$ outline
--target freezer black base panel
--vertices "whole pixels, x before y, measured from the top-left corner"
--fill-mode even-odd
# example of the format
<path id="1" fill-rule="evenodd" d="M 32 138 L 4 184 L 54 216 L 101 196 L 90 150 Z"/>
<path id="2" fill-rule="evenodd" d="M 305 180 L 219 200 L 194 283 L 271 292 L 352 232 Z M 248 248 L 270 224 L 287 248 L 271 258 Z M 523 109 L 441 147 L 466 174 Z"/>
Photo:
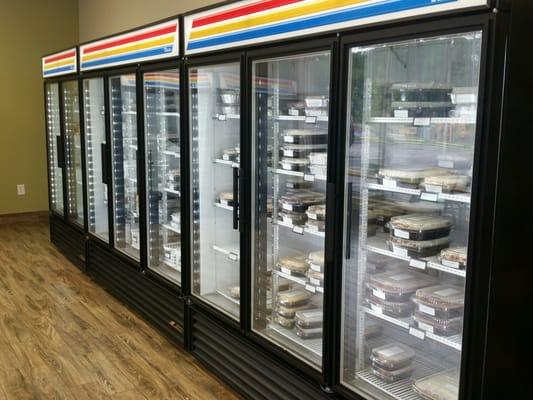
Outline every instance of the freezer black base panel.
<path id="1" fill-rule="evenodd" d="M 50 237 L 51 241 L 67 259 L 84 271 L 85 270 L 86 246 L 86 241 L 83 232 L 69 225 L 65 221 L 51 213 L 49 222 L 50 228 Z"/>
<path id="2" fill-rule="evenodd" d="M 295 371 L 284 366 L 265 354 L 263 350 L 252 344 L 237 333 L 232 331 L 193 305 L 190 310 L 191 314 L 190 326 L 191 332 L 191 351 L 194 356 L 223 380 L 247 398 L 271 400 L 278 399 L 288 400 L 317 399 L 329 399 L 338 398 L 327 394 L 316 384 L 306 380 Z"/>
<path id="3" fill-rule="evenodd" d="M 87 273 L 113 295 L 137 312 L 146 320 L 152 324 L 173 341 L 183 346 L 184 342 L 184 301 L 177 292 L 171 290 L 141 273 L 137 267 L 126 262 L 104 246 L 89 239 L 88 246 Z"/>

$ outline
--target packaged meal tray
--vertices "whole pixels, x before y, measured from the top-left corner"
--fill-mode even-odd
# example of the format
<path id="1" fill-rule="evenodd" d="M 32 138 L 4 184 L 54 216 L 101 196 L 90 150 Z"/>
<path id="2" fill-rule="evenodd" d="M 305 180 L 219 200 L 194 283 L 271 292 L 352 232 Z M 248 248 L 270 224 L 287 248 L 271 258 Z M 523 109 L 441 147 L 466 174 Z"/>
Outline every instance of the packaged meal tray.
<path id="1" fill-rule="evenodd" d="M 441 372 L 418 379 L 413 383 L 413 390 L 423 398 L 429 400 L 457 400 L 459 396 L 459 369 L 450 370 Z"/>
<path id="2" fill-rule="evenodd" d="M 391 235 L 402 239 L 420 241 L 435 239 L 447 236 L 450 234 L 452 223 L 451 219 L 440 216 L 428 214 L 409 214 L 405 215 L 392 217 L 389 222 Z"/>
<path id="3" fill-rule="evenodd" d="M 379 337 L 383 332 L 384 329 L 382 325 L 374 321 L 368 320 L 367 320 L 365 324 L 364 333 L 364 337 L 367 341 L 371 339 Z"/>
<path id="4" fill-rule="evenodd" d="M 324 108 L 321 107 L 317 108 L 305 108 L 305 113 L 306 117 L 317 117 L 315 118 L 322 117 L 328 117 L 328 108 Z"/>
<path id="5" fill-rule="evenodd" d="M 297 178 L 291 177 L 286 180 L 286 184 L 285 185 L 287 189 L 309 189 L 313 186 L 312 182 L 305 181 L 301 178 Z"/>
<path id="6" fill-rule="evenodd" d="M 415 311 L 413 316 L 413 320 L 418 328 L 426 332 L 446 337 L 458 334 L 462 332 L 463 318 L 461 317 L 455 317 L 446 319 L 442 319 L 434 317 L 429 316 L 425 314 Z"/>
<path id="7" fill-rule="evenodd" d="M 327 144 L 328 138 L 328 132 L 321 130 L 299 129 L 288 129 L 283 132 L 283 143 L 302 144 Z"/>
<path id="8" fill-rule="evenodd" d="M 324 203 L 326 199 L 325 194 L 308 190 L 302 190 L 289 193 L 280 197 L 279 204 L 283 210 L 299 212 L 305 212 L 309 206 Z"/>
<path id="9" fill-rule="evenodd" d="M 294 327 L 295 323 L 294 318 L 286 318 L 278 314 L 276 314 L 275 318 L 275 322 L 276 322 L 283 327 L 288 328 L 286 329 L 291 329 Z"/>
<path id="10" fill-rule="evenodd" d="M 384 292 L 390 294 L 401 296 L 405 294 L 412 294 L 421 288 L 433 285 L 436 283 L 436 278 L 420 272 L 412 271 L 398 271 L 396 270 L 372 275 L 368 280 L 368 282 L 371 286 Z"/>
<path id="11" fill-rule="evenodd" d="M 318 272 L 323 272 L 324 262 L 324 253 L 321 249 L 320 251 L 316 251 L 309 253 L 307 260 L 308 263 L 311 270 Z"/>
<path id="12" fill-rule="evenodd" d="M 390 371 L 385 369 L 373 366 L 372 369 L 373 374 L 384 381 L 388 383 L 393 383 L 401 380 L 406 379 L 411 377 L 414 371 L 414 367 L 408 365 L 408 366 L 395 370 Z"/>
<path id="13" fill-rule="evenodd" d="M 295 317 L 295 321 L 297 326 L 301 328 L 317 328 L 322 327 L 323 323 L 323 311 L 320 309 L 311 309 L 307 310 L 301 311 L 296 312 Z"/>
<path id="14" fill-rule="evenodd" d="M 369 307 L 372 310 L 391 317 L 396 318 L 405 318 L 411 316 L 413 312 L 414 306 L 411 301 L 396 302 L 386 301 L 376 297 L 372 295 L 368 295 L 365 300 Z"/>
<path id="15" fill-rule="evenodd" d="M 380 368 L 388 370 L 396 370 L 404 367 L 410 364 L 415 356 L 415 351 L 408 346 L 398 342 L 392 342 L 372 349 L 370 358 L 373 364 Z"/>
<path id="16" fill-rule="evenodd" d="M 326 215 L 326 205 L 324 204 L 318 204 L 310 206 L 306 209 L 306 214 L 309 219 L 318 220 L 324 220 Z"/>
<path id="17" fill-rule="evenodd" d="M 464 175 L 449 174 L 447 175 L 433 176 L 424 178 L 422 186 L 427 192 L 438 193 L 452 193 L 459 192 L 463 193 L 469 191 L 471 180 L 470 176 Z"/>
<path id="18" fill-rule="evenodd" d="M 299 326 L 296 323 L 296 334 L 303 339 L 314 339 L 321 338 L 322 336 L 322 327 L 312 328 L 303 328 Z"/>
<path id="19" fill-rule="evenodd" d="M 326 224 L 325 221 L 321 220 L 308 219 L 305 226 L 308 230 L 318 232 L 324 232 Z"/>
<path id="20" fill-rule="evenodd" d="M 174 169 L 176 170 L 172 170 L 168 171 L 167 176 L 167 180 L 171 182 L 180 182 L 180 169 Z"/>
<path id="21" fill-rule="evenodd" d="M 418 304 L 422 304 L 437 309 L 445 311 L 452 310 L 461 310 L 464 306 L 465 291 L 462 287 L 450 284 L 443 284 L 441 285 L 431 286 L 418 289 L 415 294 L 414 299 Z"/>
<path id="22" fill-rule="evenodd" d="M 315 165 L 321 165 L 326 166 L 327 164 L 327 152 L 323 151 L 325 152 L 312 152 L 309 154 L 309 158 L 310 164 Z"/>
<path id="23" fill-rule="evenodd" d="M 302 306 L 308 304 L 311 298 L 311 294 L 304 290 L 298 289 L 293 289 L 295 290 L 286 291 L 278 294 L 278 303 L 280 306 L 293 307 L 297 307 Z"/>
<path id="24" fill-rule="evenodd" d="M 443 249 L 449 246 L 450 241 L 449 237 L 444 237 L 436 239 L 419 241 L 417 240 L 407 240 L 391 236 L 387 243 L 392 252 L 398 255 L 407 257 L 418 258 L 430 257 L 438 254 Z"/>
<path id="25" fill-rule="evenodd" d="M 324 276 L 323 272 L 318 272 L 311 269 L 307 271 L 307 275 L 311 284 L 315 286 L 322 287 L 323 285 L 324 280 Z"/>
<path id="26" fill-rule="evenodd" d="M 428 168 L 403 168 L 400 167 L 396 168 L 381 168 L 378 173 L 381 178 L 389 179 L 394 180 L 401 183 L 411 184 L 417 186 L 427 177 L 434 176 L 444 175 L 449 173 L 449 171 L 443 168 L 434 167 Z"/>
<path id="27" fill-rule="evenodd" d="M 305 213 L 299 212 L 295 212 L 283 210 L 278 213 L 279 218 L 285 223 L 295 225 L 304 225 L 307 220 L 307 216 Z"/>
<path id="28" fill-rule="evenodd" d="M 306 168 L 309 163 L 309 160 L 305 158 L 282 158 L 282 159 L 283 160 L 279 161 L 279 164 L 283 170 L 294 171 L 305 171 Z"/>
<path id="29" fill-rule="evenodd" d="M 307 257 L 305 255 L 301 254 L 302 255 L 284 257 L 279 260 L 278 266 L 282 272 L 289 274 L 295 274 L 304 275 L 307 271 L 309 267 L 307 261 L 306 262 Z"/>
<path id="30" fill-rule="evenodd" d="M 233 204 L 233 193 L 231 192 L 221 192 L 218 198 L 220 203 L 225 205 L 232 206 Z"/>
<path id="31" fill-rule="evenodd" d="M 228 292 L 229 296 L 237 300 L 240 299 L 240 286 L 233 286 L 228 289 Z"/>
<path id="32" fill-rule="evenodd" d="M 467 262 L 467 247 L 450 247 L 442 250 L 438 256 L 438 259 L 441 264 L 447 267 L 459 269 L 465 269 Z"/>
<path id="33" fill-rule="evenodd" d="M 292 307 L 280 305 L 278 304 L 277 310 L 277 314 L 284 317 L 285 318 L 294 318 L 296 314 L 296 312 L 310 309 L 314 306 L 313 305 L 308 303 L 306 304 Z"/>
<path id="34" fill-rule="evenodd" d="M 240 149 L 238 148 L 229 148 L 231 149 L 227 149 L 223 150 L 222 159 L 228 161 L 236 161 L 240 154 Z"/>
<path id="35" fill-rule="evenodd" d="M 306 95 L 305 100 L 306 107 L 314 108 L 319 107 L 328 107 L 329 103 L 329 96 L 307 96 Z"/>
<path id="36" fill-rule="evenodd" d="M 310 152 L 316 152 L 321 150 L 326 151 L 327 149 L 327 144 L 284 144 L 280 149 L 280 153 L 283 157 L 298 158 L 304 158 L 309 157 Z"/>

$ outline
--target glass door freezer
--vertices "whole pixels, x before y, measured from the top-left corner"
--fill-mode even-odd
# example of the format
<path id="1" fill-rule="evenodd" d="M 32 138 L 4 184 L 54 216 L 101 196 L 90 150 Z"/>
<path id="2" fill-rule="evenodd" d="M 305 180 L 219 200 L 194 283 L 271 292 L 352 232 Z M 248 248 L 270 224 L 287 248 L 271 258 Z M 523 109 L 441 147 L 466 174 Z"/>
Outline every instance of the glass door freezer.
<path id="1" fill-rule="evenodd" d="M 63 138 L 61 132 L 59 86 L 58 82 L 45 84 L 46 100 L 46 115 L 48 151 L 49 177 L 50 205 L 52 211 L 62 216 L 64 215 L 63 174 L 64 160 L 63 149 L 64 151 Z"/>
<path id="2" fill-rule="evenodd" d="M 383 399 L 417 399 L 424 398 L 457 399 L 459 392 L 466 277 L 470 272 L 468 257 L 471 192 L 475 148 L 482 41 L 482 31 L 472 31 L 352 47 L 349 52 L 345 175 L 343 297 L 341 380 L 344 385 L 367 397 Z"/>

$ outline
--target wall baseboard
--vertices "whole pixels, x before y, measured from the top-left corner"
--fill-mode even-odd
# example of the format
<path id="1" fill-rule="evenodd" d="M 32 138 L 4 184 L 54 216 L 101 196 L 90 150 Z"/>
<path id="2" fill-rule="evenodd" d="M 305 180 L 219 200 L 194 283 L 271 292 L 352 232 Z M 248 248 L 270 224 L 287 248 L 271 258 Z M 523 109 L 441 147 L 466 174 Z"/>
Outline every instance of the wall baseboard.
<path id="1" fill-rule="evenodd" d="M 35 212 L 31 212 L 10 214 L 6 214 L 0 215 L 0 225 L 3 225 L 19 223 L 30 223 L 47 222 L 49 217 L 49 211 L 37 211 Z"/>

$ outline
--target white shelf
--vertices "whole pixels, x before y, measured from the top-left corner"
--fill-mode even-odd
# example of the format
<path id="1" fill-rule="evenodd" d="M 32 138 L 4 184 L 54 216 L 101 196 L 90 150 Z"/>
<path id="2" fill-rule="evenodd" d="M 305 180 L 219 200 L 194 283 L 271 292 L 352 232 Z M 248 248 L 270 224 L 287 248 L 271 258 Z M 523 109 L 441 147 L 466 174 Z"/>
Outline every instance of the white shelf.
<path id="1" fill-rule="evenodd" d="M 176 158 L 181 158 L 180 153 L 168 150 L 165 150 L 164 152 L 163 150 L 163 154 L 175 157 Z"/>
<path id="2" fill-rule="evenodd" d="M 294 329 L 288 329 L 281 326 L 275 323 L 270 323 L 269 328 L 286 338 L 300 346 L 304 348 L 311 353 L 320 358 L 322 357 L 322 338 L 310 339 L 304 339 L 300 337 L 296 334 Z"/>
<path id="3" fill-rule="evenodd" d="M 240 305 L 240 301 L 239 300 L 232 297 L 228 294 L 223 291 L 219 290 L 217 290 L 216 293 L 218 293 L 218 294 L 226 299 L 231 302 L 238 306 Z"/>
<path id="4" fill-rule="evenodd" d="M 167 112 L 155 111 L 157 112 L 152 111 L 147 113 L 147 114 L 151 115 L 155 115 L 173 117 L 178 117 L 181 115 L 177 112 Z"/>
<path id="5" fill-rule="evenodd" d="M 218 202 L 214 202 L 216 203 L 213 203 L 215 207 L 217 207 L 225 210 L 232 211 L 233 211 L 233 207 L 231 206 L 225 205 Z"/>
<path id="6" fill-rule="evenodd" d="M 305 116 L 298 116 L 284 115 L 280 115 L 275 119 L 282 121 L 301 121 L 310 123 L 321 122 L 326 122 L 329 120 L 328 116 L 311 117 Z"/>
<path id="7" fill-rule="evenodd" d="M 162 224 L 163 227 L 168 230 L 172 231 L 176 233 L 181 234 L 181 232 L 180 228 L 176 228 L 169 224 Z"/>
<path id="8" fill-rule="evenodd" d="M 278 270 L 273 270 L 273 272 L 277 274 L 279 276 L 291 281 L 300 285 L 304 285 L 305 286 L 308 282 L 308 278 L 303 276 L 301 277 L 293 276 L 289 274 L 282 272 Z"/>
<path id="9" fill-rule="evenodd" d="M 168 193 L 175 194 L 173 195 L 181 196 L 181 192 L 179 191 L 177 191 L 173 189 L 168 188 L 164 188 L 164 191 Z"/>
<path id="10" fill-rule="evenodd" d="M 367 249 L 372 252 L 409 262 L 413 268 L 423 269 L 428 268 L 446 272 L 446 273 L 462 277 L 466 277 L 466 270 L 450 268 L 440 264 L 438 262 L 436 257 L 431 257 L 416 259 L 395 253 L 388 248 L 386 241 L 389 236 L 386 234 L 379 233 L 375 236 L 367 238 Z"/>
<path id="11" fill-rule="evenodd" d="M 441 193 L 437 196 L 442 200 L 446 200 L 470 204 L 471 200 L 470 195 L 466 194 L 457 194 Z"/>
<path id="12" fill-rule="evenodd" d="M 429 121 L 429 125 L 436 124 L 476 124 L 476 119 L 468 118 L 457 118 L 453 117 L 445 118 L 441 117 L 429 118 L 406 118 L 384 117 L 378 117 L 374 118 L 371 118 L 370 121 L 372 123 L 400 124 L 414 124 L 415 119 Z"/>
<path id="13" fill-rule="evenodd" d="M 295 176 L 300 177 L 307 181 L 315 181 L 313 180 L 325 181 L 327 180 L 327 176 L 309 174 L 301 171 L 293 171 L 281 169 L 269 168 L 270 171 L 276 174 L 286 175 L 291 176 Z"/>
<path id="14" fill-rule="evenodd" d="M 425 332 L 419 329 L 412 326 L 410 322 L 412 320 L 409 318 L 405 318 L 399 319 L 388 316 L 381 313 L 372 309 L 366 307 L 362 307 L 364 312 L 377 318 L 390 323 L 403 329 L 411 333 L 412 328 L 417 333 L 423 335 L 423 338 L 413 335 L 412 336 L 416 337 L 422 340 L 426 339 L 426 338 L 442 344 L 446 346 L 456 350 L 461 351 L 462 335 L 455 335 L 447 337 L 437 335 L 429 332 Z"/>
<path id="15" fill-rule="evenodd" d="M 162 260 L 163 263 L 170 268 L 178 272 L 181 272 L 181 265 L 176 265 L 172 264 L 166 260 Z"/>
<path id="16" fill-rule="evenodd" d="M 237 244 L 234 245 L 214 245 L 212 246 L 213 250 L 214 250 L 222 254 L 227 256 L 230 260 L 238 262 L 240 258 L 240 246 Z"/>
<path id="17" fill-rule="evenodd" d="M 421 190 L 417 189 L 407 188 L 401 187 L 385 186 L 381 184 L 373 183 L 368 183 L 367 185 L 368 189 L 384 191 L 391 192 L 407 194 L 416 196 L 420 196 L 421 194 Z"/>
<path id="18" fill-rule="evenodd" d="M 225 165 L 230 166 L 233 168 L 239 168 L 240 164 L 230 160 L 216 159 L 215 159 L 214 161 L 215 163 Z"/>
<path id="19" fill-rule="evenodd" d="M 382 191 L 406 194 L 414 196 L 420 197 L 420 200 L 436 202 L 451 201 L 463 203 L 470 204 L 470 195 L 468 194 L 435 193 L 423 191 L 419 189 L 401 187 L 399 186 L 386 186 L 381 184 L 373 183 L 368 183 L 366 188 L 373 190 L 378 190 Z"/>
<path id="20" fill-rule="evenodd" d="M 324 238 L 325 238 L 325 232 L 314 231 L 299 225 L 295 225 L 288 223 L 285 222 L 281 220 L 276 221 L 278 222 L 273 222 L 274 225 L 277 225 L 285 227 L 291 229 L 295 234 L 299 234 L 301 235 L 305 233 L 319 237 Z"/>
<path id="21" fill-rule="evenodd" d="M 213 117 L 213 119 L 221 121 L 230 120 L 236 120 L 240 119 L 240 115 L 238 114 L 225 114 L 219 113 L 221 114 L 215 114 Z"/>

